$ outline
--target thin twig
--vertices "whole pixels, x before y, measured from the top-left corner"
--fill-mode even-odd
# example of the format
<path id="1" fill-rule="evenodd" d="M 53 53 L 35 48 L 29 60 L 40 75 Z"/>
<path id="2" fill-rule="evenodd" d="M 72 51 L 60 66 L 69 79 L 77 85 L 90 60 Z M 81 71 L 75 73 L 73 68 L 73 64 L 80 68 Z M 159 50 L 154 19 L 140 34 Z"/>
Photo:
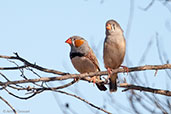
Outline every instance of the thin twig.
<path id="1" fill-rule="evenodd" d="M 146 11 L 154 4 L 155 0 L 151 0 L 151 2 L 144 8 L 141 9 L 145 11 Z"/>
<path id="2" fill-rule="evenodd" d="M 17 114 L 17 111 L 7 102 L 9 101 L 7 101 L 2 97 L 0 95 L 0 99 L 6 103 L 12 110 L 15 114 Z"/>
<path id="3" fill-rule="evenodd" d="M 123 84 L 119 84 L 121 85 L 119 86 L 127 89 L 122 91 L 125 91 L 130 90 L 130 89 L 142 91 L 149 92 L 153 93 L 158 94 L 169 96 L 171 96 L 171 91 L 167 90 L 156 89 L 147 87 L 138 86 L 130 84 L 125 83 L 121 83 Z"/>
<path id="4" fill-rule="evenodd" d="M 13 67 L 1 67 L 0 70 L 13 70 L 22 69 L 27 67 L 29 66 L 24 65 L 23 66 Z"/>
<path id="5" fill-rule="evenodd" d="M 61 93 L 67 95 L 74 97 L 86 103 L 95 108 L 104 112 L 108 114 L 113 114 L 95 105 L 80 97 L 70 93 L 64 92 L 66 91 L 53 90 L 53 91 Z"/>
<path id="6" fill-rule="evenodd" d="M 8 56 L 0 55 L 0 58 L 11 59 L 19 60 L 20 61 L 24 63 L 25 65 L 36 69 L 42 71 L 49 73 L 58 74 L 59 75 L 63 75 L 68 74 L 63 72 L 62 72 L 50 69 L 45 68 L 35 64 L 33 64 L 22 58 L 16 53 L 13 53 L 17 56 Z M 0 69 L 3 70 L 5 69 Z"/>
<path id="7" fill-rule="evenodd" d="M 5 90 L 6 92 L 14 97 L 15 97 L 19 99 L 25 100 L 29 99 L 42 92 L 44 91 L 42 90 L 33 92 L 33 94 L 29 96 L 25 97 L 21 97 L 14 94 L 6 89 Z"/>

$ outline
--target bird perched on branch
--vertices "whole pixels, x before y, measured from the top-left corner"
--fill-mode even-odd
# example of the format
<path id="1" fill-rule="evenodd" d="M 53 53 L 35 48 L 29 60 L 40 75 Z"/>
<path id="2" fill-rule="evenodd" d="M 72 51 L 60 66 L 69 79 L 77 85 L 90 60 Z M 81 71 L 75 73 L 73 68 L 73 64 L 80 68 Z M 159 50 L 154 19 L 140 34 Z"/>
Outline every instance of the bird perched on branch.
<path id="1" fill-rule="evenodd" d="M 91 72 L 100 71 L 99 65 L 96 57 L 93 51 L 89 46 L 87 41 L 83 38 L 79 36 L 73 36 L 71 37 L 65 41 L 65 42 L 69 44 L 71 48 L 70 54 L 70 58 L 73 65 L 76 70 L 81 73 L 87 73 Z M 99 90 L 104 91 L 107 89 L 104 85 L 105 84 L 100 83 L 96 83 L 97 86 Z M 95 84 L 96 80 L 100 80 L 100 76 L 95 76 L 91 78 L 91 81 L 92 79 Z"/>
<path id="2" fill-rule="evenodd" d="M 119 24 L 114 20 L 108 20 L 106 23 L 106 35 L 104 43 L 103 57 L 104 61 L 105 67 L 108 71 L 109 75 L 109 86 L 110 92 L 114 92 L 117 91 L 117 74 L 111 74 L 111 69 L 115 69 L 120 67 L 123 61 L 125 55 L 126 45 L 125 39 L 123 33 L 123 31 Z"/>

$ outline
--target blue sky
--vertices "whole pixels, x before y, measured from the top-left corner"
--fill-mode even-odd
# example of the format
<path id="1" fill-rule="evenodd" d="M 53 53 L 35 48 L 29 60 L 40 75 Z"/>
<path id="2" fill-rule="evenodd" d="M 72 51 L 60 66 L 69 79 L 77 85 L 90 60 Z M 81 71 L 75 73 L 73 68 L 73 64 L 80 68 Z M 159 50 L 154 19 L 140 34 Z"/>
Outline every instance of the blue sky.
<path id="1" fill-rule="evenodd" d="M 104 70 L 102 55 L 103 43 L 105 35 L 105 22 L 110 19 L 114 19 L 118 21 L 126 34 L 130 10 L 130 1 L 126 1 L 122 0 L 118 1 L 110 0 L 104 0 L 102 5 L 99 0 L 69 0 L 71 1 L 63 0 L 59 1 L 53 0 L 23 0 L 7 0 L 3 1 L 0 1 L 0 55 L 12 55 L 15 51 L 21 56 L 33 63 L 35 62 L 40 65 L 45 67 L 63 71 L 63 72 L 78 73 L 73 67 L 70 61 L 69 56 L 70 47 L 63 42 L 71 36 L 76 35 L 84 37 L 89 42 L 90 46 L 97 50 L 95 52 L 98 58 L 100 64 L 100 68 Z M 132 62 L 132 66 L 135 66 L 149 64 L 161 64 L 157 52 L 155 38 L 157 31 L 159 34 L 159 40 L 161 43 L 161 47 L 167 52 L 169 59 L 171 56 L 170 52 L 171 44 L 170 46 L 171 38 L 171 12 L 159 2 L 156 1 L 154 5 L 147 11 L 140 10 L 149 4 L 148 0 L 143 1 L 135 1 L 134 8 L 133 19 L 129 35 L 129 37 L 126 37 L 127 41 L 127 54 Z M 25 101 L 19 100 L 10 96 L 3 91 L 1 93 L 17 110 L 29 110 L 31 114 L 39 113 L 44 114 L 48 113 L 52 114 L 57 113 L 62 113 L 57 104 L 56 97 L 63 105 L 66 103 L 70 103 L 72 108 L 78 113 L 93 113 L 88 109 L 91 108 L 94 112 L 96 110 L 72 97 L 57 93 L 45 92 L 30 99 Z M 79 94 L 75 92 L 78 88 L 82 95 L 82 97 L 98 106 L 103 106 L 103 104 L 108 98 L 109 92 L 99 92 L 93 85 L 83 81 L 79 81 L 77 84 L 63 90 L 76 94 Z M 162 74 L 164 72 L 160 71 L 157 78 L 152 77 L 151 85 L 161 88 L 166 89 L 166 86 L 160 83 Z M 148 44 L 151 39 L 154 41 L 143 64 L 139 64 L 139 61 Z M 125 94 L 119 89 L 117 93 L 113 93 L 112 97 L 116 98 L 120 104 L 125 100 Z M 2 72 L 8 74 L 11 80 L 19 79 L 18 74 L 20 72 Z M 0 103 L 0 113 L 9 108 L 4 103 Z M 115 113 L 118 112 L 109 105 L 108 105 L 107 110 Z M 8 66 L 11 64 L 8 64 L 2 60 L 0 60 L 0 66 Z M 43 73 L 39 73 L 43 76 L 52 76 Z M 151 75 L 155 72 L 146 72 Z M 56 81 L 53 85 L 61 83 Z M 167 78 L 161 81 L 166 82 Z M 31 78 L 35 78 L 30 75 L 28 76 Z M 122 64 L 126 65 L 126 61 Z M 125 107 L 129 104 L 125 103 Z M 121 101 L 118 99 L 124 99 Z"/>

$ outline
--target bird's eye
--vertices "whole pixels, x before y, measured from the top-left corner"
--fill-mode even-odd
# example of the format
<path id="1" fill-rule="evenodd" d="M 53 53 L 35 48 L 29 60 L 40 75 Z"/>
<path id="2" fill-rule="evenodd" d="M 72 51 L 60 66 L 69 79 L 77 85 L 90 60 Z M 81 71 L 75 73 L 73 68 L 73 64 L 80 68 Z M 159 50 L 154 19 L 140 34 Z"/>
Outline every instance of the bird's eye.
<path id="1" fill-rule="evenodd" d="M 113 29 L 115 30 L 115 24 L 112 24 Z"/>

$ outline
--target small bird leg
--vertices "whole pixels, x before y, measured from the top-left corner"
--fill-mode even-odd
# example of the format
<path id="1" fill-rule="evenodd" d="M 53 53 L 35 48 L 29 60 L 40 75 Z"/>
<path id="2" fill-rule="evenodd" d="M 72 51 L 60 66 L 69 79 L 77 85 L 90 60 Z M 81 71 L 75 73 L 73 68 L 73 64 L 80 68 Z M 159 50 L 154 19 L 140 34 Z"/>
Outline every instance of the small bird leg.
<path id="1" fill-rule="evenodd" d="M 93 82 L 93 87 L 96 82 L 96 76 L 94 76 L 90 78 L 90 81 Z"/>
<path id="2" fill-rule="evenodd" d="M 76 82 L 80 80 L 80 78 L 74 78 L 75 83 Z"/>
<path id="3" fill-rule="evenodd" d="M 107 79 L 109 79 L 112 73 L 112 70 L 109 68 L 107 68 L 108 75 Z"/>
<path id="4" fill-rule="evenodd" d="M 125 70 L 123 71 L 127 72 L 127 76 L 128 74 L 129 68 L 125 66 L 121 65 L 121 67 Z"/>

